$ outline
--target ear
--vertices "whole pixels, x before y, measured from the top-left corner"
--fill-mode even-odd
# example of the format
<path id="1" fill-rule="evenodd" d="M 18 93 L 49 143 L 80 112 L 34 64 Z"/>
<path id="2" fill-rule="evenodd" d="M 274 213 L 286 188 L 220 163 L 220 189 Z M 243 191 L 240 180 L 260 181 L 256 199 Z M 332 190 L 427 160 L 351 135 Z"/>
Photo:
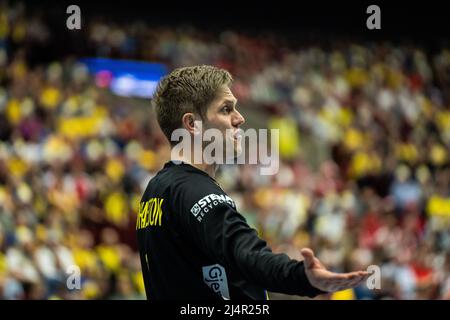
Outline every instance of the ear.
<path id="1" fill-rule="evenodd" d="M 185 113 L 182 118 L 182 125 L 184 129 L 188 130 L 189 133 L 194 134 L 195 132 L 195 117 L 194 113 Z"/>

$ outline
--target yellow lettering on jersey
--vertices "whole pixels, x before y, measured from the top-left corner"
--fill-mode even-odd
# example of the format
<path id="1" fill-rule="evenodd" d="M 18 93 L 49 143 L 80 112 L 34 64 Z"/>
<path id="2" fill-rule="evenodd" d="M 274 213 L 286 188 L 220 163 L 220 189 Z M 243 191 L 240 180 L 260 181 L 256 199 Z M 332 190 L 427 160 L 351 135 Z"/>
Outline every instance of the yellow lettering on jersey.
<path id="1" fill-rule="evenodd" d="M 141 202 L 139 207 L 139 211 L 136 224 L 136 229 L 141 229 L 145 228 L 149 226 L 161 226 L 162 220 L 162 204 L 164 199 L 160 198 L 152 198 L 147 201 Z"/>

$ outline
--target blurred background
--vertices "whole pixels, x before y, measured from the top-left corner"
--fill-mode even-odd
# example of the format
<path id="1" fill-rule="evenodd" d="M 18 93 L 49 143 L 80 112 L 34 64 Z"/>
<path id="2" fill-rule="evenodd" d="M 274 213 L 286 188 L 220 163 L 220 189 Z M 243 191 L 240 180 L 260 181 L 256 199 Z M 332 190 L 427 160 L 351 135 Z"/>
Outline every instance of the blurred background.
<path id="1" fill-rule="evenodd" d="M 340 273 L 377 264 L 381 269 L 381 290 L 368 290 L 365 286 L 324 296 L 317 299 L 450 299 L 450 56 L 448 19 L 442 10 L 419 7 L 382 10 L 382 30 L 367 31 L 365 5 L 335 11 L 337 7 L 305 8 L 303 12 L 281 5 L 244 8 L 231 3 L 215 8 L 203 5 L 134 6 L 127 2 L 89 4 L 79 1 L 82 19 L 81 30 L 66 30 L 66 8 L 70 3 L 0 1 L 0 299 L 145 299 L 135 236 L 136 213 L 142 192 L 150 179 L 170 157 L 169 146 L 158 126 L 149 99 L 159 78 L 176 67 L 203 64 L 215 65 L 229 70 L 235 78 L 233 90 L 246 121 L 244 128 L 280 128 L 280 172 L 274 176 L 260 176 L 257 165 L 223 166 L 217 180 L 235 201 L 242 214 L 276 252 L 283 252 L 296 259 L 302 259 L 298 249 L 310 246 L 327 267 Z M 81 272 L 81 290 L 66 288 L 67 267 L 77 264 Z M 299 299 L 272 293 L 271 299 Z"/>

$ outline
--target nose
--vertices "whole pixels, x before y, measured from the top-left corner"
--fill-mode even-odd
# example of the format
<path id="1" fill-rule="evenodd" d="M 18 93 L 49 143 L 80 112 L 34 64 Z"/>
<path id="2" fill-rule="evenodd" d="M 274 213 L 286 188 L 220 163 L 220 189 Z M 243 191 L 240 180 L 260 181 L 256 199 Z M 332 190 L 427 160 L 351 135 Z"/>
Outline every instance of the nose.
<path id="1" fill-rule="evenodd" d="M 233 118 L 233 126 L 238 127 L 245 123 L 245 119 L 236 109 L 235 111 L 235 116 Z"/>

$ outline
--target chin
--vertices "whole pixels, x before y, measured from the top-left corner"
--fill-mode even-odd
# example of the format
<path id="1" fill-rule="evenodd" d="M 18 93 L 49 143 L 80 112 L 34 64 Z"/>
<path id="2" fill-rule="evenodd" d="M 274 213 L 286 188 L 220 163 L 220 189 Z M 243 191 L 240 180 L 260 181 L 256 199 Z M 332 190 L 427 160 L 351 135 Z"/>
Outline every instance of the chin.
<path id="1" fill-rule="evenodd" d="M 241 155 L 242 151 L 242 147 L 240 143 L 241 142 L 237 142 L 234 147 L 234 151 L 235 157 L 239 157 Z"/>
<path id="2" fill-rule="evenodd" d="M 224 156 L 225 162 L 227 162 L 231 161 L 234 163 L 235 160 L 241 155 L 242 151 L 242 147 L 240 143 L 241 142 L 233 141 L 233 145 L 232 143 L 233 148 L 232 149 L 233 153 L 229 155 L 227 153 L 224 148 Z"/>

